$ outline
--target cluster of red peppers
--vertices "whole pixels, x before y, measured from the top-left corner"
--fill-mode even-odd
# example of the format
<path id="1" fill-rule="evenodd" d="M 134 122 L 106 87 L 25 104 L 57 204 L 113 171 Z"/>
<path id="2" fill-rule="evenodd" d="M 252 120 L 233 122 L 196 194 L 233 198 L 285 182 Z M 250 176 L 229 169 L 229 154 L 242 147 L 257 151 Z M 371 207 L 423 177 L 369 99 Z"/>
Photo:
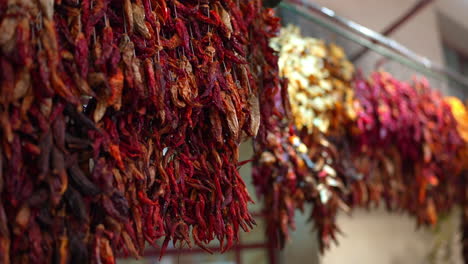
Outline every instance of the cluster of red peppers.
<path id="1" fill-rule="evenodd" d="M 462 167 L 461 161 L 458 157 L 459 152 L 466 143 L 461 139 L 457 129 L 457 124 L 450 107 L 443 99 L 440 93 L 430 88 L 427 81 L 415 79 L 412 83 L 399 81 L 386 72 L 373 73 L 368 81 L 358 76 L 355 81 L 355 89 L 357 116 L 356 129 L 353 137 L 354 153 L 359 161 L 354 163 L 365 177 L 363 183 L 357 183 L 352 190 L 353 196 L 350 203 L 354 206 L 383 200 L 389 210 L 402 210 L 418 218 L 418 224 L 435 225 L 439 214 L 447 212 L 458 200 L 458 177 Z"/>
<path id="2" fill-rule="evenodd" d="M 336 223 L 336 217 L 339 210 L 350 212 L 351 208 L 375 206 L 384 201 L 389 210 L 406 212 L 416 217 L 419 225 L 435 225 L 438 215 L 448 212 L 455 204 L 460 203 L 461 192 L 459 175 L 464 165 L 463 152 L 467 143 L 461 139 L 459 126 L 454 117 L 450 106 L 438 92 L 430 88 L 427 81 L 415 79 L 412 83 L 402 82 L 383 72 L 374 73 L 369 80 L 363 78 L 361 74 L 354 75 L 342 50 L 335 45 L 328 46 L 317 40 L 301 37 L 296 29 L 289 27 L 271 44 L 280 52 L 279 67 L 280 75 L 287 80 L 275 79 L 277 89 L 262 90 L 269 93 L 261 97 L 261 126 L 255 142 L 256 155 L 253 170 L 253 179 L 260 197 L 264 199 L 267 222 L 267 235 L 276 245 L 283 247 L 289 236 L 289 229 L 294 229 L 294 214 L 296 210 L 303 211 L 306 204 L 312 205 L 311 219 L 317 229 L 321 252 L 328 248 L 340 230 Z M 295 104 L 291 111 L 290 104 Z M 289 88 L 285 83 L 289 81 Z"/>
<path id="3" fill-rule="evenodd" d="M 271 10 L 262 8 L 262 1 L 178 0 L 36 0 L 0 1 L 0 198 L 0 263 L 114 263 L 117 255 L 141 256 L 146 244 L 161 248 L 161 255 L 170 243 L 190 246 L 194 244 L 208 251 L 207 245 L 215 239 L 219 240 L 221 252 L 228 250 L 238 238 L 239 230 L 249 231 L 255 223 L 246 206 L 251 200 L 238 170 L 239 145 L 242 140 L 256 135 L 260 125 L 260 107 L 258 95 L 274 95 L 278 89 L 276 58 L 268 47 L 268 39 L 277 27 L 278 22 Z"/>

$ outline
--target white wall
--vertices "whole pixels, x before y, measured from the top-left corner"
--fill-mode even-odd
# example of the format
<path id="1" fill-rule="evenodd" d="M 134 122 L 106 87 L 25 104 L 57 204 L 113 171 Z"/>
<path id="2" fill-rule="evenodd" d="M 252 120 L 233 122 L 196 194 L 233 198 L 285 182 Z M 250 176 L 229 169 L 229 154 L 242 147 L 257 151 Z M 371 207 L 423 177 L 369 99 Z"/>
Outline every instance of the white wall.
<path id="1" fill-rule="evenodd" d="M 435 5 L 438 11 L 444 14 L 453 19 L 458 23 L 466 28 L 468 28 L 468 1 L 466 0 L 437 0 L 439 1 L 435 1 Z M 468 45 L 468 43 L 465 44 Z"/>
<path id="2" fill-rule="evenodd" d="M 451 0 L 447 1 L 440 1 L 436 2 L 437 9 L 439 17 L 439 23 L 441 34 L 446 42 L 453 48 L 457 49 L 465 54 L 468 54 L 468 1 L 464 0 Z"/>
<path id="3" fill-rule="evenodd" d="M 338 222 L 346 236 L 340 238 L 340 245 L 327 252 L 322 258 L 322 264 L 338 264 L 342 263 L 369 264 L 461 264 L 461 252 L 458 241 L 455 235 L 458 224 L 459 214 L 455 213 L 450 219 L 442 220 L 440 229 L 422 228 L 417 229 L 415 219 L 408 216 L 395 213 L 390 213 L 381 208 L 370 212 L 363 210 L 357 210 L 352 217 L 342 215 Z"/>

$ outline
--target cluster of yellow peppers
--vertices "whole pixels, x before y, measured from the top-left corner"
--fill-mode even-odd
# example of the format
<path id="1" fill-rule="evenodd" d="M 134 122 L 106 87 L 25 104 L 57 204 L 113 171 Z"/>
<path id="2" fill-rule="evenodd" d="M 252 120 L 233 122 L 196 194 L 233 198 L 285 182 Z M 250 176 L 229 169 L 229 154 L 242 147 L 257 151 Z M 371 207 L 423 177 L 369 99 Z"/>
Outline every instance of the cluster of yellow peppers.
<path id="1" fill-rule="evenodd" d="M 324 41 L 312 38 L 302 37 L 298 27 L 290 25 L 282 29 L 280 36 L 272 40 L 272 47 L 280 52 L 279 66 L 281 75 L 288 79 L 288 90 L 294 122 L 298 130 L 307 129 L 308 134 L 318 130 L 322 133 L 336 132 L 344 120 L 354 118 L 353 103 L 353 91 L 350 86 L 354 73 L 354 66 L 347 58 L 342 48 L 334 44 L 327 45 Z"/>
<path id="2" fill-rule="evenodd" d="M 457 122 L 457 129 L 459 134 L 463 140 L 467 143 L 463 149 L 460 153 L 460 158 L 463 162 L 463 168 L 468 170 L 468 110 L 466 106 L 468 103 L 464 104 L 459 98 L 453 97 L 446 97 L 445 100 L 451 107 L 452 113 L 454 117 Z"/>

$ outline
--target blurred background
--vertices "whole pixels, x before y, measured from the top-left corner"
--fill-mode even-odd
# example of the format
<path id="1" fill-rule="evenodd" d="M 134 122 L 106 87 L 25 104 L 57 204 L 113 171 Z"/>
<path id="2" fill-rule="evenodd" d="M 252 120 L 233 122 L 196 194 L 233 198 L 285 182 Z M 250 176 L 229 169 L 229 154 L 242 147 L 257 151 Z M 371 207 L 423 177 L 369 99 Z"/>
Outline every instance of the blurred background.
<path id="1" fill-rule="evenodd" d="M 382 208 L 375 208 L 371 210 L 355 210 L 351 216 L 343 214 L 339 216 L 338 223 L 344 233 L 339 238 L 340 244 L 327 251 L 324 256 L 319 254 L 316 236 L 311 223 L 307 223 L 309 212 L 297 213 L 297 229 L 292 234 L 291 240 L 282 252 L 269 247 L 264 235 L 264 227 L 261 215 L 262 204 L 260 200 L 249 208 L 256 214 L 258 226 L 251 233 L 243 234 L 239 245 L 224 255 L 210 255 L 195 249 L 170 249 L 169 254 L 159 261 L 158 251 L 148 251 L 144 259 L 136 260 L 119 260 L 118 264 L 149 263 L 177 264 L 206 263 L 221 264 L 236 263 L 259 264 L 277 263 L 368 264 L 430 264 L 434 263 L 455 264 L 462 263 L 459 228 L 460 213 L 456 211 L 442 219 L 435 229 L 416 228 L 416 221 L 405 215 L 388 213 Z M 308 1 L 331 9 L 339 16 L 346 18 L 383 35 L 395 40 L 413 52 L 426 58 L 431 62 L 445 66 L 464 76 L 468 76 L 468 0 L 310 0 Z M 335 42 L 344 47 L 348 55 L 358 67 L 367 73 L 379 67 L 387 70 L 397 78 L 407 80 L 414 76 L 426 76 L 433 87 L 448 95 L 454 95 L 465 100 L 468 96 L 468 87 L 448 78 L 437 76 L 418 70 L 410 64 L 415 62 L 405 63 L 364 46 L 325 26 L 289 8 L 280 8 L 276 11 L 282 16 L 284 25 L 291 23 L 301 26 L 302 34 Z M 240 170 L 252 193 L 255 198 L 255 191 L 251 185 L 250 165 L 246 165 Z M 250 159 L 252 155 L 251 142 L 246 142 L 242 147 L 240 160 Z M 345 32 L 349 29 L 339 28 Z M 319 20 L 324 18 L 316 15 Z"/>

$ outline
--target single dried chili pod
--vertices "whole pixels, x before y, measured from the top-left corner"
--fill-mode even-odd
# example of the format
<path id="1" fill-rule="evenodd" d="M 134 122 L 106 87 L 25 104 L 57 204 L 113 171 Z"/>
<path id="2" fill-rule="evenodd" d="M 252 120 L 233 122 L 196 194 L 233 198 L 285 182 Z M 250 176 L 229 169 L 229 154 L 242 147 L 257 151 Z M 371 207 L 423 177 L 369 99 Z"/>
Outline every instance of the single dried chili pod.
<path id="1" fill-rule="evenodd" d="M 132 5 L 131 0 L 124 0 L 123 3 L 123 9 L 125 21 L 124 22 L 124 28 L 126 32 L 131 35 L 134 31 L 134 24 L 133 9 Z"/>
<path id="2" fill-rule="evenodd" d="M 145 12 L 143 6 L 137 3 L 132 3 L 133 17 L 134 23 L 134 27 L 138 33 L 142 35 L 143 37 L 147 39 L 151 39 L 152 37 L 145 23 Z"/>

